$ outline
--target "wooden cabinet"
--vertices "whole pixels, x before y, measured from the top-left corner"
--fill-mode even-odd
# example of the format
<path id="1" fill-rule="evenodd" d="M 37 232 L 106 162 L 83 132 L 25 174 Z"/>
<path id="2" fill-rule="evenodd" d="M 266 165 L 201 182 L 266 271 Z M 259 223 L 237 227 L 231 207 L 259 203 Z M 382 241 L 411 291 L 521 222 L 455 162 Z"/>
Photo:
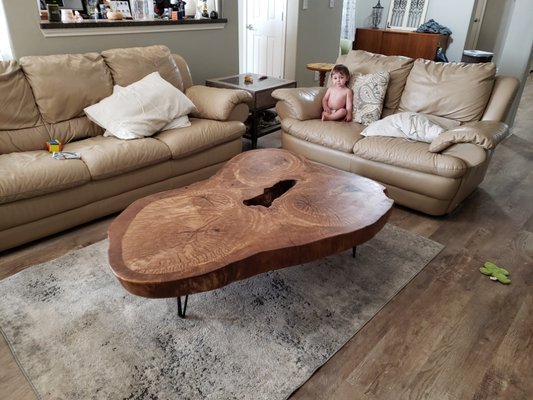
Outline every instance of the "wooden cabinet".
<path id="1" fill-rule="evenodd" d="M 387 55 L 401 55 L 413 58 L 421 58 L 434 60 L 438 47 L 442 47 L 445 51 L 448 43 L 448 35 L 415 32 L 385 29 L 377 29 L 357 28 L 353 48 L 355 50 L 363 50 L 375 53 Z"/>

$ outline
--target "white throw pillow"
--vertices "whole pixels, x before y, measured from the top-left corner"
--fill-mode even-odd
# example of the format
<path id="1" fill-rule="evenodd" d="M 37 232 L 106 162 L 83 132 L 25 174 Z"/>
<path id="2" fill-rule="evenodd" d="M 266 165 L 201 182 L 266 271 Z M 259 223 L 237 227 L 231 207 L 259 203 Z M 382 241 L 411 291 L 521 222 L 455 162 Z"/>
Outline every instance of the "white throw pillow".
<path id="1" fill-rule="evenodd" d="M 387 89 L 390 77 L 389 72 L 376 72 L 378 73 L 364 75 L 358 74 L 352 74 L 349 85 L 353 91 L 353 103 L 352 120 L 364 125 L 368 125 L 380 119 L 383 107 L 383 103 Z"/>
<path id="2" fill-rule="evenodd" d="M 126 87 L 115 86 L 112 95 L 91 106 L 84 109 L 89 119 L 106 129 L 106 135 L 112 135 L 122 139 L 135 139 L 150 136 L 166 127 L 169 123 L 173 122 L 176 118 L 184 116 L 196 110 L 194 104 L 180 91 L 160 76 L 158 72 L 154 72 Z M 183 119 L 177 123 L 182 124 Z"/>
<path id="3" fill-rule="evenodd" d="M 162 131 L 166 131 L 166 130 L 182 128 L 191 126 L 190 119 L 189 121 L 188 115 L 182 115 L 184 116 L 179 116 L 172 120 L 165 126 L 160 130 Z"/>
<path id="4" fill-rule="evenodd" d="M 445 131 L 459 126 L 461 122 L 443 118 L 411 112 L 404 112 L 391 115 L 381 120 L 375 122 L 366 127 L 361 133 L 362 136 L 385 136 L 405 138 L 416 141 L 429 143 L 440 134 Z"/>
<path id="5" fill-rule="evenodd" d="M 189 121 L 188 115 L 183 115 L 175 118 L 166 124 L 160 131 L 166 131 L 166 130 L 182 128 L 191 126 L 190 119 Z M 125 88 L 118 85 L 115 85 L 113 89 L 113 94 L 114 94 Z M 110 131 L 106 130 L 103 135 L 106 137 L 111 136 L 115 136 Z M 186 100 L 188 98 L 185 96 Z M 126 138 L 121 138 L 124 139 Z"/>
<path id="6" fill-rule="evenodd" d="M 191 126 L 191 123 L 187 115 L 186 115 L 175 118 L 171 121 L 159 131 L 164 131 L 174 129 L 182 128 Z M 106 130 L 103 135 L 104 136 L 116 136 L 107 130 Z"/>

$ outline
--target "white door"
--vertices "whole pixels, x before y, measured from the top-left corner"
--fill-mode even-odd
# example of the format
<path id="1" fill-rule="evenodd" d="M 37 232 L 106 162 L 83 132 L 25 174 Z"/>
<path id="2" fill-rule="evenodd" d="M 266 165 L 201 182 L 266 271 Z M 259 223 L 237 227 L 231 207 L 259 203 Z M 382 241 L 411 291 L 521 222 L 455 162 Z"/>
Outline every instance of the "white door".
<path id="1" fill-rule="evenodd" d="M 244 23 L 245 30 L 244 39 L 244 52 L 243 56 L 244 62 L 244 72 L 254 73 L 276 77 L 283 78 L 284 72 L 285 39 L 286 27 L 286 14 L 287 0 L 245 0 L 243 5 L 245 18 Z"/>
<path id="2" fill-rule="evenodd" d="M 477 44 L 484 14 L 486 6 L 486 0 L 476 0 L 474 7 L 473 14 L 473 18 L 468 32 L 466 41 L 465 45 L 465 49 L 477 49 Z"/>

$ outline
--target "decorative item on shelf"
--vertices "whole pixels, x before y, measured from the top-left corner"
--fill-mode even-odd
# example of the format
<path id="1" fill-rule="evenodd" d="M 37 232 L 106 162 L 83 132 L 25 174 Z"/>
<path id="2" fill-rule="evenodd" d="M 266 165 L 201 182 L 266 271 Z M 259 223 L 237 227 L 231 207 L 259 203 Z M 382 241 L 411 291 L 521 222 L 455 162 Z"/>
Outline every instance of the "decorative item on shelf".
<path id="1" fill-rule="evenodd" d="M 98 0 L 86 0 L 87 12 L 91 19 L 98 19 Z"/>
<path id="2" fill-rule="evenodd" d="M 61 20 L 64 24 L 65 23 L 75 22 L 75 17 L 72 9 L 61 9 Z"/>
<path id="3" fill-rule="evenodd" d="M 197 10 L 195 15 L 195 19 L 202 19 L 209 18 L 209 15 L 207 9 L 207 0 L 198 0 L 197 6 Z"/>
<path id="4" fill-rule="evenodd" d="M 217 18 L 223 18 L 222 1 L 223 0 L 214 0 L 214 10 L 217 14 Z"/>
<path id="5" fill-rule="evenodd" d="M 83 18 L 79 11 L 77 9 L 75 12 L 74 10 L 74 14 L 75 22 L 83 22 Z"/>
<path id="6" fill-rule="evenodd" d="M 383 7 L 380 3 L 380 0 L 378 0 L 377 4 L 372 9 L 372 27 L 375 29 L 379 28 L 379 25 L 381 22 Z"/>
<path id="7" fill-rule="evenodd" d="M 99 4 L 98 6 L 99 14 L 99 18 L 104 19 L 108 18 L 107 17 L 107 11 L 105 7 L 105 4 Z"/>
<path id="8" fill-rule="evenodd" d="M 194 18 L 196 10 L 197 5 L 196 4 L 196 0 L 188 0 L 185 4 L 185 16 L 188 18 Z"/>
<path id="9" fill-rule="evenodd" d="M 122 20 L 124 17 L 122 13 L 118 11 L 108 11 L 107 14 L 107 19 L 112 20 Z"/>
<path id="10" fill-rule="evenodd" d="M 152 0 L 131 0 L 130 3 L 132 15 L 134 20 L 149 20 L 153 19 L 153 4 Z"/>
<path id="11" fill-rule="evenodd" d="M 217 12 L 213 10 L 212 12 L 211 10 L 210 17 L 212 19 L 218 19 L 218 14 Z"/>
<path id="12" fill-rule="evenodd" d="M 61 22 L 61 15 L 59 7 L 57 4 L 47 4 L 46 9 L 47 7 L 48 21 L 51 22 Z"/>
<path id="13" fill-rule="evenodd" d="M 111 1 L 109 2 L 110 6 L 110 10 L 115 13 L 119 12 L 120 13 L 122 14 L 122 18 L 114 18 L 109 18 L 109 12 L 108 14 L 108 18 L 111 19 L 120 19 L 124 18 L 129 19 L 133 18 L 132 17 L 130 6 L 128 1 Z"/>
<path id="14" fill-rule="evenodd" d="M 174 20 L 178 20 L 178 0 L 170 0 L 170 10 L 169 19 Z"/>
<path id="15" fill-rule="evenodd" d="M 161 15 L 161 19 L 166 20 L 170 20 L 171 18 L 172 8 L 168 7 L 170 8 L 165 8 L 163 9 L 163 13 Z"/>
<path id="16" fill-rule="evenodd" d="M 181 20 L 185 18 L 185 8 L 186 2 L 182 0 L 178 0 L 178 20 Z"/>

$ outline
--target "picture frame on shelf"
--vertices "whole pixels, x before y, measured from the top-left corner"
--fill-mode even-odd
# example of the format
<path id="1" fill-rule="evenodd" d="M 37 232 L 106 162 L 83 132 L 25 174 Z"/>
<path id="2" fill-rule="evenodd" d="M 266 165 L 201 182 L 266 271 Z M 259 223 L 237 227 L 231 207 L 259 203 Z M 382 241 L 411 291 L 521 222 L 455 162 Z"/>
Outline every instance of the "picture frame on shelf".
<path id="1" fill-rule="evenodd" d="M 132 16 L 129 1 L 111 1 L 109 2 L 110 6 L 110 10 L 113 12 L 120 12 L 123 16 L 124 18 L 128 19 L 132 19 Z"/>
<path id="2" fill-rule="evenodd" d="M 425 19 L 429 2 L 431 0 L 391 0 L 387 20 L 387 28 L 399 30 L 413 31 L 426 21 Z"/>

